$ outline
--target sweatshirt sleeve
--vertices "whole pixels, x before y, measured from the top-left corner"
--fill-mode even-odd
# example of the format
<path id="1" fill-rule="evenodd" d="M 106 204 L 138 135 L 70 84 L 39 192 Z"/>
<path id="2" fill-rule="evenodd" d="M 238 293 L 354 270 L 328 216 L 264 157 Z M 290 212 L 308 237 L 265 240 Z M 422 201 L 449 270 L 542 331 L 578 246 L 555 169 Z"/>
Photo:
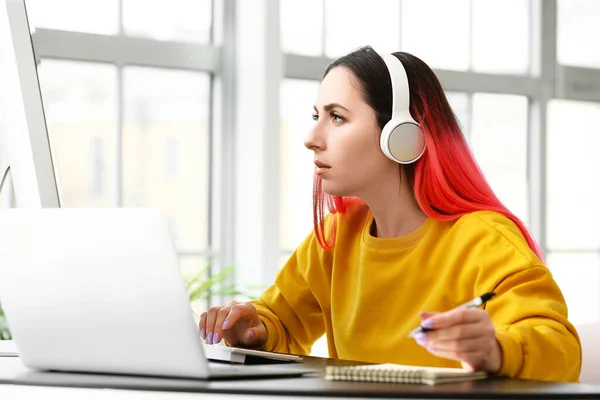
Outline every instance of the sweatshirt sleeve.
<path id="1" fill-rule="evenodd" d="M 284 266 L 277 274 L 274 284 L 262 293 L 259 300 L 252 302 L 267 330 L 267 339 L 261 349 L 268 351 L 305 355 L 309 353 L 314 342 L 324 334 L 325 328 L 322 308 L 308 282 L 311 278 L 316 281 L 317 285 L 327 285 L 329 281 L 322 274 L 321 261 L 321 251 L 312 233 L 290 257 Z"/>
<path id="2" fill-rule="evenodd" d="M 497 328 L 497 339 L 503 352 L 503 362 L 499 374 L 512 377 L 558 381 L 569 381 L 574 382 L 578 380 L 581 367 L 581 345 L 576 331 L 567 318 L 567 308 L 561 293 L 547 268 L 540 266 L 535 266 L 514 273 L 506 277 L 495 289 L 499 295 L 497 301 L 490 301 L 487 308 Z"/>
<path id="3" fill-rule="evenodd" d="M 475 290 L 482 293 L 491 289 L 496 293 L 495 297 L 487 303 L 486 308 L 496 328 L 496 337 L 502 351 L 503 359 L 499 375 L 528 379 L 578 382 L 582 359 L 580 341 L 575 328 L 569 321 L 566 303 L 559 287 L 554 280 L 550 271 L 529 248 L 515 225 L 495 226 L 496 233 L 481 241 L 473 254 L 481 261 Z M 487 240 L 493 240 L 492 247 L 487 247 Z"/>

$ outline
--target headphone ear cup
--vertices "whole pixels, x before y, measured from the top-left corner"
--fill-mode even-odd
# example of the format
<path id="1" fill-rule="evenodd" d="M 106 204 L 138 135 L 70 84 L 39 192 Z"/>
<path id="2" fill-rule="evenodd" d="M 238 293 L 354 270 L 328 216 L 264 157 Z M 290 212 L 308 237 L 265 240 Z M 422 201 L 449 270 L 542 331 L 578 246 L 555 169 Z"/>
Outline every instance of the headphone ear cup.
<path id="1" fill-rule="evenodd" d="M 390 159 L 394 161 L 398 162 L 394 157 L 390 151 L 389 141 L 391 133 L 396 126 L 392 121 L 388 121 L 388 123 L 383 127 L 380 138 L 380 147 L 383 153 Z"/>
<path id="2" fill-rule="evenodd" d="M 425 148 L 425 142 L 424 135 L 419 125 L 414 122 L 403 120 L 405 121 L 390 121 L 383 128 L 380 140 L 380 145 L 382 150 L 387 157 L 396 162 L 403 164 L 409 164 L 418 160 L 424 152 Z"/>

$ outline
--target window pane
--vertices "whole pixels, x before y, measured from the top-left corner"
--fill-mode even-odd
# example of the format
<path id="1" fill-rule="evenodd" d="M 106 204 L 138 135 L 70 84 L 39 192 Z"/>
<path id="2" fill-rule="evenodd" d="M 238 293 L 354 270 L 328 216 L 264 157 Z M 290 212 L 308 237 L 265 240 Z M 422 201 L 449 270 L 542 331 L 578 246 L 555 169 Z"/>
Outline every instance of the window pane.
<path id="1" fill-rule="evenodd" d="M 296 248 L 312 229 L 312 195 L 314 166 L 312 152 L 305 148 L 303 142 L 314 122 L 311 117 L 318 87 L 318 82 L 287 79 L 282 82 L 281 89 L 281 132 L 280 149 L 281 153 L 280 200 L 281 207 L 280 214 L 281 227 L 280 232 L 280 245 L 282 249 L 291 250 Z"/>
<path id="2" fill-rule="evenodd" d="M 313 345 L 311 351 L 310 356 L 327 358 L 328 356 L 327 338 L 326 335 L 324 335 L 316 341 Z"/>
<path id="3" fill-rule="evenodd" d="M 506 207 L 526 224 L 528 216 L 527 202 L 527 139 L 528 117 L 528 102 L 526 97 L 513 95 L 479 94 L 473 94 L 473 113 L 471 139 L 471 145 L 475 156 L 493 190 Z"/>
<path id="4" fill-rule="evenodd" d="M 530 5 L 528 0 L 499 0 L 494 1 L 472 1 L 472 65 L 474 70 L 485 72 L 510 73 L 526 73 L 529 65 Z M 510 21 L 510 27 L 507 26 L 507 21 Z"/>
<path id="5" fill-rule="evenodd" d="M 470 117 L 471 113 L 470 106 L 469 95 L 465 93 L 455 92 L 446 92 L 446 96 L 451 107 L 458 120 L 464 135 L 468 138 L 469 137 L 470 121 Z"/>
<path id="6" fill-rule="evenodd" d="M 600 159 L 597 154 L 600 147 L 600 104 L 558 100 L 553 100 L 548 104 L 547 145 L 547 240 L 549 249 L 600 249 L 600 189 L 597 178 L 600 174 Z"/>
<path id="7" fill-rule="evenodd" d="M 123 205 L 129 207 L 157 207 L 169 218 L 173 238 L 179 250 L 195 251 L 207 248 L 209 181 L 210 166 L 209 159 L 209 93 L 210 79 L 207 74 L 136 67 L 124 68 L 124 94 L 125 98 L 123 144 Z"/>
<path id="8" fill-rule="evenodd" d="M 325 0 L 325 54 L 330 57 L 338 57 L 364 45 L 371 45 L 376 51 L 390 53 L 400 50 L 399 34 L 400 4 L 398 0 L 380 0 L 368 2 L 349 2 L 345 0 Z"/>
<path id="9" fill-rule="evenodd" d="M 212 0 L 173 0 L 165 1 L 123 0 L 123 22 L 125 33 L 129 35 L 161 40 L 204 42 L 209 42 L 211 38 L 212 12 Z"/>
<path id="10" fill-rule="evenodd" d="M 323 0 L 306 0 L 302 1 L 292 0 L 281 0 L 280 7 L 281 29 L 281 44 L 283 52 L 306 55 L 318 56 L 323 53 L 322 43 L 323 39 Z"/>
<path id="11" fill-rule="evenodd" d="M 560 64 L 597 68 L 600 67 L 600 26 L 600 3 L 596 0 L 558 0 L 557 30 L 557 57 Z"/>
<path id="12" fill-rule="evenodd" d="M 598 287 L 600 280 L 600 255 L 597 253 L 550 253 L 547 262 L 555 280 L 561 289 L 566 300 L 569 311 L 569 319 L 572 323 L 577 324 L 600 321 L 600 294 Z"/>
<path id="13" fill-rule="evenodd" d="M 31 25 L 37 28 L 44 28 L 100 34 L 113 35 L 118 33 L 119 25 L 118 17 L 119 11 L 119 1 L 117 0 L 40 0 L 26 0 L 26 4 Z"/>
<path id="14" fill-rule="evenodd" d="M 409 52 L 420 58 L 432 68 L 440 68 L 460 70 L 466 70 L 469 66 L 469 54 L 470 30 L 469 15 L 470 11 L 469 0 L 402 0 L 402 30 L 401 34 L 402 40 L 401 46 L 403 51 Z M 379 23 L 379 19 L 374 19 Z"/>
<path id="15" fill-rule="evenodd" d="M 115 207 L 116 171 L 117 103 L 117 72 L 115 66 L 98 64 L 65 61 L 43 60 L 39 68 L 39 74 L 51 147 L 61 203 L 62 207 Z"/>

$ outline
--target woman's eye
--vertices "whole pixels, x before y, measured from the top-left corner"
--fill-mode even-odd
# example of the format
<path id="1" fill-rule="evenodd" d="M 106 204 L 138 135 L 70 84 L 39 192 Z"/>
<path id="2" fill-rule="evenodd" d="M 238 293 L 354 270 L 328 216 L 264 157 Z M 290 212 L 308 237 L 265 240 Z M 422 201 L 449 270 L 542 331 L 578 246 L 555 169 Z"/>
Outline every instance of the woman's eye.
<path id="1" fill-rule="evenodd" d="M 319 116 L 317 115 L 319 114 L 313 113 L 312 115 L 312 119 L 315 121 L 317 121 Z"/>
<path id="2" fill-rule="evenodd" d="M 339 122 L 345 119 L 341 116 L 341 115 L 333 113 L 332 112 L 331 116 L 334 122 Z"/>

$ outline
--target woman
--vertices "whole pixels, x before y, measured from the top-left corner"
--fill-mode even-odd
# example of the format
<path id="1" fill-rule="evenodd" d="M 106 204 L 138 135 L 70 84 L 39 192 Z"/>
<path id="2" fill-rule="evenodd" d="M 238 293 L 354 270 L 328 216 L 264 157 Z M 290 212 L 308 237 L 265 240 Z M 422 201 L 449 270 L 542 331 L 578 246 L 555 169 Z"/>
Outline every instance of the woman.
<path id="1" fill-rule="evenodd" d="M 247 303 L 233 302 L 201 314 L 200 333 L 212 344 L 224 339 L 228 345 L 258 348 L 269 351 L 308 354 L 314 341 L 326 333 L 330 357 L 371 362 L 468 368 L 511 377 L 577 382 L 581 364 L 581 348 L 577 333 L 567 318 L 567 308 L 561 292 L 543 262 L 541 251 L 521 221 L 508 211 L 494 195 L 473 158 L 437 78 L 426 64 L 410 54 L 399 52 L 393 55 L 403 68 L 404 77 L 370 47 L 362 48 L 334 61 L 326 70 L 317 95 L 314 116 L 315 124 L 305 140 L 306 147 L 314 152 L 315 164 L 314 218 L 315 230 L 300 245 L 259 300 Z M 406 160 L 396 159 L 386 144 L 392 143 L 386 125 L 404 98 L 418 130 L 408 133 L 416 152 Z M 483 308 L 453 308 L 488 291 L 496 294 Z M 418 325 L 429 329 L 413 338 L 407 336 Z M 323 218 L 325 202 L 331 213 Z"/>

